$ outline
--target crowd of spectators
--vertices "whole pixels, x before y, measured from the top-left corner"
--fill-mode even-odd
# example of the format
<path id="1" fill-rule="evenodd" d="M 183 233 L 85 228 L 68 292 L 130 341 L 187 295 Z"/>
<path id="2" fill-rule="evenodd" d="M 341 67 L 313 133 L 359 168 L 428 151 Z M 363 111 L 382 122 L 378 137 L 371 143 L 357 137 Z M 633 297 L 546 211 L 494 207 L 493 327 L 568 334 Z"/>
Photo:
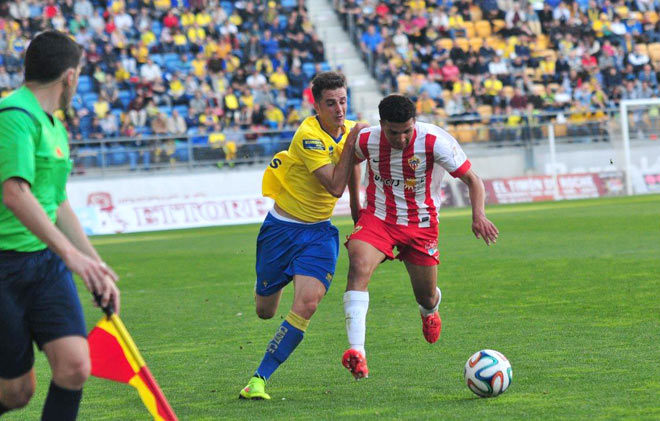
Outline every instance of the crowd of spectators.
<path id="1" fill-rule="evenodd" d="M 398 92 L 409 95 L 415 99 L 419 113 L 440 124 L 444 124 L 463 141 L 498 139 L 519 140 L 534 134 L 532 127 L 546 120 L 556 121 L 561 134 L 597 140 L 603 135 L 606 113 L 618 105 L 619 100 L 649 98 L 658 96 L 658 72 L 660 68 L 660 2 L 652 0 L 413 0 L 402 2 L 391 0 L 334 0 L 336 9 L 380 84 L 383 93 Z M 458 119 L 471 119 L 477 123 L 453 125 Z"/>
<path id="2" fill-rule="evenodd" d="M 313 112 L 313 100 L 309 83 L 315 72 L 329 69 L 324 60 L 324 46 L 315 33 L 302 0 L 219 1 L 215 0 L 46 0 L 14 0 L 0 4 L 0 90 L 4 96 L 22 84 L 22 56 L 30 39 L 39 31 L 52 28 L 68 33 L 85 49 L 78 93 L 73 99 L 72 108 L 61 115 L 73 139 L 78 140 L 124 137 L 135 139 L 134 146 L 141 146 L 140 138 L 156 135 L 200 135 L 193 139 L 198 143 L 206 144 L 231 160 L 236 154 L 237 144 L 256 142 L 258 135 L 245 135 L 244 131 L 265 132 L 293 127 Z M 158 149 L 150 159 L 155 160 L 162 151 L 165 158 L 172 159 L 175 148 L 171 142 Z"/>

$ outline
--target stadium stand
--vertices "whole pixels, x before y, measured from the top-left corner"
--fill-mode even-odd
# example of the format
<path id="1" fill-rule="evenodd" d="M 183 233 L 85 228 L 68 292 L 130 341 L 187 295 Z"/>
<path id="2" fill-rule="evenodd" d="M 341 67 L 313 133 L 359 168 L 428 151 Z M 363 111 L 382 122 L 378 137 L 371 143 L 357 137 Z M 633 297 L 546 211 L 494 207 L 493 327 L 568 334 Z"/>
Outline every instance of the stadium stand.
<path id="1" fill-rule="evenodd" d="M 522 142 L 542 137 L 539 124 L 551 121 L 559 124 L 558 135 L 570 136 L 574 141 L 591 141 L 608 140 L 606 120 L 615 111 L 620 100 L 649 98 L 658 96 L 657 70 L 660 63 L 660 27 L 658 16 L 660 2 L 653 0 L 577 0 L 573 1 L 545 0 L 516 1 L 508 0 L 467 0 L 405 1 L 338 0 L 334 2 L 335 9 L 356 46 L 362 50 L 364 60 L 379 83 L 383 94 L 397 92 L 409 95 L 417 102 L 422 118 L 445 127 L 464 143 L 476 141 L 501 141 Z"/>
<path id="2" fill-rule="evenodd" d="M 324 61 L 324 46 L 315 35 L 302 0 L 244 2 L 201 0 L 92 0 L 39 2 L 26 0 L 13 0 L 0 5 L 0 89 L 3 97 L 22 83 L 22 55 L 31 37 L 40 30 L 54 28 L 69 34 L 86 49 L 78 89 L 71 108 L 60 116 L 79 145 L 74 143 L 74 149 L 84 152 L 77 165 L 78 170 L 97 164 L 150 168 L 151 164 L 187 160 L 190 154 L 183 148 L 171 147 L 182 139 L 193 135 L 196 156 L 226 157 L 228 149 L 235 151 L 233 155 L 248 156 L 257 152 L 270 153 L 287 146 L 278 144 L 283 134 L 267 132 L 270 128 L 282 129 L 292 127 L 311 112 L 311 104 L 303 104 L 303 92 L 318 69 L 330 69 Z M 220 138 L 213 133 L 234 131 L 247 128 L 252 134 Z M 167 123 L 175 109 L 179 117 L 177 133 Z M 102 159 L 93 155 L 104 149 L 113 151 Z M 110 140 L 101 147 L 98 142 L 100 137 Z M 267 152 L 256 146 L 268 143 Z M 274 106 L 279 112 L 269 111 Z"/>
<path id="3" fill-rule="evenodd" d="M 22 84 L 22 55 L 32 35 L 50 27 L 69 33 L 85 48 L 83 71 L 71 108 L 61 115 L 72 136 L 77 171 L 96 166 L 117 166 L 143 170 L 187 161 L 186 165 L 230 164 L 263 160 L 286 146 L 293 126 L 313 112 L 309 82 L 316 72 L 330 69 L 322 45 L 310 21 L 303 0 L 270 1 L 164 0 L 109 0 L 49 1 L 13 0 L 0 4 L 0 93 L 4 96 Z M 660 60 L 660 25 L 658 0 L 522 0 L 417 0 L 402 2 L 391 0 L 333 0 L 334 8 L 384 93 L 401 92 L 411 96 L 418 104 L 420 119 L 444 126 L 463 143 L 520 144 L 546 136 L 548 121 L 556 124 L 555 135 L 575 141 L 607 141 L 613 123 L 610 118 L 621 99 L 657 97 Z M 650 110 L 643 120 L 657 126 L 658 110 Z M 170 122 L 176 109 L 177 124 Z M 359 117 L 349 108 L 349 118 Z"/>

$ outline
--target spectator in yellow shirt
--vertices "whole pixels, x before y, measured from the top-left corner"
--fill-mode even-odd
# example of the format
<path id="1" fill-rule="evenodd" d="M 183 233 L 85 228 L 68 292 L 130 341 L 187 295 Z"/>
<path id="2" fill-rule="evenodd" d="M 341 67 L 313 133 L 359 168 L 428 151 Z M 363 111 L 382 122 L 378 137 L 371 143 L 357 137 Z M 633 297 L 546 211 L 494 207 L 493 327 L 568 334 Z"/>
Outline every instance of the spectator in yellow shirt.
<path id="1" fill-rule="evenodd" d="M 276 72 L 269 77 L 269 81 L 273 88 L 278 90 L 285 89 L 289 86 L 288 76 L 286 74 L 282 66 L 277 68 Z"/>
<path id="2" fill-rule="evenodd" d="M 206 78 L 207 70 L 207 61 L 205 58 L 203 53 L 199 52 L 196 56 L 191 63 L 193 73 L 197 78 L 202 79 Z"/>
<path id="3" fill-rule="evenodd" d="M 192 26 L 188 28 L 187 33 L 187 37 L 189 42 L 202 46 L 206 38 L 206 31 L 195 22 Z"/>
<path id="4" fill-rule="evenodd" d="M 196 19 L 195 14 L 189 9 L 187 9 L 181 16 L 180 20 L 182 28 L 186 28 L 193 25 L 195 23 Z"/>
<path id="5" fill-rule="evenodd" d="M 239 108 L 239 101 L 232 87 L 227 87 L 227 90 L 224 96 L 223 100 L 223 104 L 224 114 L 228 122 L 233 122 L 234 114 Z"/>
<path id="6" fill-rule="evenodd" d="M 93 104 L 94 112 L 97 118 L 101 119 L 105 118 L 110 110 L 110 105 L 103 91 L 99 96 L 96 102 Z"/>
<path id="7" fill-rule="evenodd" d="M 437 103 L 429 96 L 428 92 L 424 91 L 419 96 L 416 103 L 416 109 L 418 115 L 430 115 L 434 113 Z"/>
<path id="8" fill-rule="evenodd" d="M 276 125 L 278 129 L 282 129 L 284 121 L 284 116 L 281 110 L 273 104 L 269 103 L 266 109 L 264 114 L 267 121 L 274 125 Z"/>
<path id="9" fill-rule="evenodd" d="M 195 18 L 195 22 L 201 27 L 205 28 L 210 25 L 211 21 L 212 23 L 212 18 L 210 14 L 205 10 L 201 10 L 200 12 L 196 14 Z"/>

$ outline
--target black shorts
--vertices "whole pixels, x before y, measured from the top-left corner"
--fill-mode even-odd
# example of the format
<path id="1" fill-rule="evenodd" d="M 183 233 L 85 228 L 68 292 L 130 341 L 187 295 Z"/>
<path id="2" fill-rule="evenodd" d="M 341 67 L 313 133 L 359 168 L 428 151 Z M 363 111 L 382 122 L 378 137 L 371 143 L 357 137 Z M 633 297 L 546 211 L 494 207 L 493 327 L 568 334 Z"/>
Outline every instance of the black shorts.
<path id="1" fill-rule="evenodd" d="M 41 350 L 48 341 L 71 335 L 86 337 L 86 329 L 82 309 L 71 273 L 61 259 L 50 249 L 36 252 L 0 251 L 0 378 L 9 379 L 18 377 L 28 372 L 34 364 L 33 340 Z"/>

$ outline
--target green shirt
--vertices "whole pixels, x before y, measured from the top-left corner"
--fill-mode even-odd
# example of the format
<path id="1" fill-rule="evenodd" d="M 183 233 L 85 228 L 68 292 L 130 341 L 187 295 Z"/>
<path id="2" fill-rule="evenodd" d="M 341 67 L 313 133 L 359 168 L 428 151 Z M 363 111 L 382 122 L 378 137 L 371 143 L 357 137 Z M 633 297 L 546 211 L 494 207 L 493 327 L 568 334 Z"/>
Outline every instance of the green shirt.
<path id="1" fill-rule="evenodd" d="M 48 115 L 41 107 L 35 96 L 27 87 L 23 86 L 4 99 L 0 103 L 0 184 L 10 178 L 16 177 L 26 180 L 31 186 L 32 192 L 52 222 L 56 221 L 57 208 L 66 198 L 66 182 L 72 166 L 69 155 L 68 138 L 66 130 L 59 120 Z M 25 252 L 42 250 L 48 247 L 22 224 L 0 200 L 0 250 L 11 250 Z M 28 111 L 33 117 L 19 110 L 1 111 L 8 107 L 17 107 Z M 0 188 L 0 199 L 3 192 Z"/>

